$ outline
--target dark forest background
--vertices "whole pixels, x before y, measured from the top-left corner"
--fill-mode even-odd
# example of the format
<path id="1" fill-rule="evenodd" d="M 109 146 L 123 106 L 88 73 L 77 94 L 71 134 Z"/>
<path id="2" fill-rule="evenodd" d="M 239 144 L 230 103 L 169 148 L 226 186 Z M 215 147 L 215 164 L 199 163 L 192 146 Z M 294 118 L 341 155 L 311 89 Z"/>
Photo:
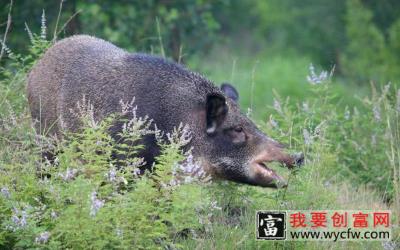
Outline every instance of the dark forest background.
<path id="1" fill-rule="evenodd" d="M 328 69 L 335 64 L 337 74 L 350 78 L 361 84 L 366 84 L 369 80 L 380 81 L 393 81 L 399 78 L 400 54 L 400 2 L 395 0 L 340 0 L 334 1 L 306 0 L 302 1 L 290 0 L 250 0 L 246 1 L 232 0 L 190 0 L 108 1 L 87 1 L 69 0 L 62 2 L 62 10 L 58 24 L 58 31 L 65 25 L 58 37 L 85 33 L 103 38 L 132 51 L 149 51 L 160 52 L 158 35 L 162 35 L 163 45 L 168 57 L 178 60 L 183 54 L 183 59 L 189 59 L 195 55 L 205 56 L 216 46 L 228 46 L 252 53 L 267 50 L 281 54 L 294 54 L 309 56 L 313 63 Z M 48 30 L 54 31 L 60 7 L 60 1 L 33 0 L 35 1 L 14 1 L 12 12 L 12 21 L 7 41 L 8 47 L 18 50 L 25 50 L 29 42 L 26 31 L 26 25 L 34 32 L 38 31 L 43 9 L 46 14 Z M 5 30 L 7 23 L 7 15 L 9 11 L 9 1 L 2 0 L 0 12 L 0 29 Z"/>

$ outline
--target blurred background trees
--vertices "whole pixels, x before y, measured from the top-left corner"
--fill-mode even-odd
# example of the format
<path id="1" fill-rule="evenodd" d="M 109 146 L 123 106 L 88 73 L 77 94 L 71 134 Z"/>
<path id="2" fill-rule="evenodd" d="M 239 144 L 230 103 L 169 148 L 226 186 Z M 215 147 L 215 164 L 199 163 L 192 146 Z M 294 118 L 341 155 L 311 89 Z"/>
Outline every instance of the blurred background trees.
<path id="1" fill-rule="evenodd" d="M 315 62 L 326 68 L 335 65 L 340 75 L 351 78 L 359 83 L 369 80 L 384 81 L 399 79 L 400 53 L 400 2 L 395 0 L 374 1 L 370 0 L 344 0 L 330 1 L 308 0 L 301 1 L 291 0 L 248 0 L 244 1 L 234 0 L 157 0 L 141 1 L 125 0 L 119 1 L 93 0 L 89 1 L 69 0 L 62 2 L 62 9 L 58 29 L 67 22 L 66 26 L 59 37 L 85 33 L 101 37 L 129 50 L 161 53 L 160 48 L 159 34 L 168 57 L 178 61 L 181 56 L 189 57 L 195 54 L 207 54 L 216 44 L 249 51 L 268 50 L 278 53 L 295 53 L 308 56 Z M 34 31 L 38 31 L 42 10 L 45 9 L 49 30 L 54 30 L 60 6 L 60 1 L 32 0 L 34 1 L 15 1 L 13 5 L 11 31 L 7 42 L 12 49 L 23 50 L 28 42 L 27 33 L 23 32 L 26 23 Z M 4 32 L 7 23 L 8 5 L 7 0 L 3 0 L 0 12 L 0 29 Z"/>
<path id="2" fill-rule="evenodd" d="M 294 53 L 307 56 L 315 63 L 327 68 L 335 66 L 341 76 L 347 77 L 359 83 L 365 83 L 371 80 L 382 82 L 399 79 L 400 53 L 400 2 L 396 0 L 340 0 L 334 1 L 306 0 L 302 1 L 290 0 L 250 0 L 246 1 L 232 0 L 157 0 L 141 1 L 125 0 L 119 1 L 93 0 L 87 1 L 69 0 L 62 2 L 62 10 L 58 30 L 67 22 L 65 29 L 59 34 L 59 38 L 76 34 L 86 33 L 106 39 L 132 51 L 142 51 L 160 53 L 160 41 L 164 46 L 167 56 L 175 60 L 209 53 L 213 47 L 222 45 L 254 52 L 265 50 L 279 54 Z M 32 0 L 34 1 L 15 1 L 13 5 L 11 31 L 7 40 L 8 46 L 15 50 L 24 50 L 28 42 L 25 23 L 35 32 L 40 28 L 40 19 L 43 8 L 46 13 L 49 30 L 54 30 L 60 6 L 60 1 Z M 1 34 L 5 31 L 9 4 L 9 0 L 2 0 L 0 12 L 0 24 Z"/>

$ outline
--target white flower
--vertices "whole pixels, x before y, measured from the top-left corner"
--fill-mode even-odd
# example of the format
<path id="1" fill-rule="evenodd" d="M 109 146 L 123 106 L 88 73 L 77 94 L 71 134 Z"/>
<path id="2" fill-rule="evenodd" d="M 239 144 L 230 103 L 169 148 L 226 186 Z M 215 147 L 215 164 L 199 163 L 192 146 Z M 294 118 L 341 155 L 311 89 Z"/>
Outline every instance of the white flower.
<path id="1" fill-rule="evenodd" d="M 107 176 L 107 178 L 109 182 L 114 182 L 116 181 L 117 173 L 115 168 L 114 167 L 110 167 L 112 168 L 108 171 Z"/>
<path id="2" fill-rule="evenodd" d="M 56 212 L 54 211 L 52 211 L 50 215 L 52 219 L 56 219 L 58 216 Z"/>
<path id="3" fill-rule="evenodd" d="M 273 102 L 273 106 L 276 111 L 281 114 L 282 114 L 282 110 L 281 105 L 279 101 L 280 100 L 278 100 L 274 98 Z"/>
<path id="4" fill-rule="evenodd" d="M 181 184 L 182 184 L 182 182 L 186 184 L 194 182 L 199 181 L 206 183 L 210 180 L 209 176 L 200 165 L 197 161 L 196 163 L 192 154 L 189 154 L 186 159 L 186 160 L 179 164 L 177 164 L 173 167 L 172 172 L 173 178 L 170 180 L 169 185 L 172 186 L 177 186 Z"/>
<path id="5" fill-rule="evenodd" d="M 252 108 L 248 107 L 246 114 L 247 117 L 251 117 L 252 112 Z"/>
<path id="6" fill-rule="evenodd" d="M 167 139 L 170 144 L 175 144 L 180 148 L 187 145 L 191 140 L 192 138 L 192 134 L 190 130 L 189 125 L 183 125 L 181 122 L 177 128 L 175 127 L 172 133 L 166 133 L 166 135 Z"/>
<path id="7" fill-rule="evenodd" d="M 104 206 L 105 202 L 104 200 L 101 200 L 97 198 L 97 192 L 95 191 L 94 190 L 91 194 L 90 199 L 91 201 L 90 214 L 92 217 L 96 216 L 97 212 Z"/>
<path id="8" fill-rule="evenodd" d="M 313 65 L 314 64 L 310 64 L 309 71 L 310 69 L 310 73 L 307 77 L 307 80 L 310 84 L 315 85 L 324 83 L 327 79 L 328 81 L 329 76 L 327 71 L 321 71 L 321 72 L 318 76 L 315 72 L 315 69 Z"/>
<path id="9" fill-rule="evenodd" d="M 397 245 L 396 242 L 392 241 L 384 241 L 386 242 L 382 242 L 381 244 L 384 250 L 393 250 L 398 249 L 396 245 Z"/>
<path id="10" fill-rule="evenodd" d="M 47 34 L 46 25 L 46 19 L 45 12 L 44 8 L 42 13 L 41 20 L 41 32 L 40 36 L 42 40 L 46 40 L 46 32 Z"/>
<path id="11" fill-rule="evenodd" d="M 216 210 L 221 210 L 222 208 L 218 206 L 217 205 L 217 201 L 211 201 L 210 206 L 211 209 Z"/>
<path id="12" fill-rule="evenodd" d="M 135 97 L 133 97 L 133 99 L 129 102 L 124 103 L 122 99 L 121 99 L 119 103 L 120 103 L 121 107 L 121 111 L 123 115 L 124 115 L 130 112 L 131 111 L 136 111 L 137 108 L 138 107 L 133 105 L 135 101 Z"/>
<path id="13" fill-rule="evenodd" d="M 11 218 L 11 220 L 13 224 L 10 228 L 14 231 L 18 230 L 19 229 L 25 228 L 27 225 L 28 214 L 26 210 L 19 210 L 19 209 L 14 207 L 12 210 L 13 212 Z"/>
<path id="14" fill-rule="evenodd" d="M 379 122 L 380 120 L 381 122 L 381 118 L 380 107 L 379 105 L 374 105 L 373 109 L 373 113 L 375 120 Z"/>
<path id="15" fill-rule="evenodd" d="M 193 178 L 190 176 L 186 176 L 184 180 L 184 183 L 187 184 L 193 182 L 194 178 Z"/>
<path id="16" fill-rule="evenodd" d="M 311 145 L 313 140 L 308 130 L 307 129 L 303 129 L 304 144 L 305 143 L 307 145 Z"/>
<path id="17" fill-rule="evenodd" d="M 279 205 L 282 207 L 287 207 L 289 204 L 289 202 L 285 201 L 281 201 Z"/>
<path id="18" fill-rule="evenodd" d="M 74 179 L 76 176 L 78 172 L 78 170 L 76 169 L 70 169 L 68 167 L 65 173 L 59 173 L 58 176 L 60 176 L 64 181 L 68 181 Z"/>
<path id="19" fill-rule="evenodd" d="M 345 120 L 349 120 L 351 115 L 351 114 L 347 106 L 346 105 L 344 116 Z"/>
<path id="20" fill-rule="evenodd" d="M 8 188 L 6 187 L 2 187 L 0 191 L 1 194 L 7 199 L 11 198 L 10 197 L 10 192 Z"/>
<path id="21" fill-rule="evenodd" d="M 122 237 L 123 235 L 123 230 L 122 229 L 118 227 L 117 229 L 116 227 L 116 234 L 118 237 Z"/>
<path id="22" fill-rule="evenodd" d="M 207 174 L 204 170 L 198 163 L 194 161 L 194 158 L 192 154 L 189 154 L 189 155 L 187 158 L 185 163 L 179 165 L 180 170 L 186 175 L 195 177 L 200 179 L 206 176 Z"/>
<path id="23" fill-rule="evenodd" d="M 77 118 L 78 118 L 84 121 L 87 126 L 94 129 L 98 128 L 99 124 L 95 119 L 94 111 L 94 107 L 90 100 L 86 100 L 86 96 L 84 95 L 83 94 L 82 99 L 82 100 L 77 102 L 76 107 L 76 109 L 70 109 L 71 114 Z"/>
<path id="24" fill-rule="evenodd" d="M 141 174 L 141 170 L 139 168 L 135 168 L 133 171 L 133 175 L 136 177 L 140 176 Z"/>
<path id="25" fill-rule="evenodd" d="M 50 233 L 46 231 L 47 232 L 44 232 L 40 234 L 35 238 L 35 242 L 39 244 L 43 244 L 48 242 L 49 239 L 51 234 Z"/>
<path id="26" fill-rule="evenodd" d="M 180 183 L 176 178 L 172 178 L 169 183 L 169 185 L 173 187 L 176 186 L 180 185 Z M 168 186 L 165 185 L 162 185 L 164 188 Z"/>
<path id="27" fill-rule="evenodd" d="M 302 110 L 307 113 L 309 112 L 309 104 L 307 102 L 303 102 L 302 105 Z"/>

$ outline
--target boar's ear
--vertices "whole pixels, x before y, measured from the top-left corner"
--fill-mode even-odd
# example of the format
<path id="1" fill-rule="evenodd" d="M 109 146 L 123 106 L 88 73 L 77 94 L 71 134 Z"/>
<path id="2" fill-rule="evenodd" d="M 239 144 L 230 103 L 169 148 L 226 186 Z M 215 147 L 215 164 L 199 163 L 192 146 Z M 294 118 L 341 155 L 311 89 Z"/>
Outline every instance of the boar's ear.
<path id="1" fill-rule="evenodd" d="M 216 130 L 222 123 L 223 122 L 228 111 L 228 106 L 227 108 L 225 97 L 221 95 L 216 93 L 212 93 L 207 96 L 206 111 L 207 133 L 209 134 L 213 134 Z"/>
<path id="2" fill-rule="evenodd" d="M 239 97 L 239 95 L 236 89 L 231 84 L 227 83 L 223 83 L 221 86 L 221 89 L 225 94 L 227 96 L 236 102 L 238 101 Z"/>

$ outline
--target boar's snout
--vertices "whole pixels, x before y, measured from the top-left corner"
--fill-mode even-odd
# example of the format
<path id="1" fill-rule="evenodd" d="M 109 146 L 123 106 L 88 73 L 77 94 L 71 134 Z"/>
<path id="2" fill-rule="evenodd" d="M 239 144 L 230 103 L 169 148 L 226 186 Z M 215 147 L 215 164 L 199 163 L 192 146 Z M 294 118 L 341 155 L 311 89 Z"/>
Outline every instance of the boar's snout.
<path id="1" fill-rule="evenodd" d="M 288 167 L 299 167 L 303 165 L 304 163 L 304 154 L 301 152 L 296 152 L 298 153 L 294 153 L 291 157 L 293 162 L 293 164 Z"/>
<path id="2" fill-rule="evenodd" d="M 271 141 L 265 145 L 265 149 L 260 152 L 250 163 L 249 179 L 252 184 L 265 187 L 279 188 L 286 187 L 287 183 L 284 178 L 279 175 L 272 169 L 268 167 L 268 163 L 273 162 L 279 162 L 289 168 L 297 167 L 302 165 L 304 161 L 304 153 L 286 154 L 282 145 L 277 143 L 273 141 Z"/>
<path id="3" fill-rule="evenodd" d="M 300 153 L 291 155 L 285 152 L 284 146 L 266 135 L 246 116 L 242 114 L 237 103 L 238 97 L 238 93 L 230 84 L 223 84 L 221 89 L 224 94 L 211 92 L 206 96 L 205 116 L 202 120 L 206 137 L 202 137 L 203 141 L 198 140 L 197 145 L 201 146 L 199 153 L 203 159 L 204 169 L 213 176 L 242 183 L 265 187 L 279 188 L 287 186 L 286 181 L 267 165 L 271 162 L 279 162 L 289 168 L 301 165 L 304 160 L 304 156 Z"/>
<path id="4" fill-rule="evenodd" d="M 278 158 L 278 161 L 282 162 L 287 168 L 291 169 L 295 167 L 299 167 L 303 165 L 304 163 L 304 155 L 302 152 L 298 152 L 290 155 L 287 155 L 283 153 L 283 157 L 282 158 Z"/>

